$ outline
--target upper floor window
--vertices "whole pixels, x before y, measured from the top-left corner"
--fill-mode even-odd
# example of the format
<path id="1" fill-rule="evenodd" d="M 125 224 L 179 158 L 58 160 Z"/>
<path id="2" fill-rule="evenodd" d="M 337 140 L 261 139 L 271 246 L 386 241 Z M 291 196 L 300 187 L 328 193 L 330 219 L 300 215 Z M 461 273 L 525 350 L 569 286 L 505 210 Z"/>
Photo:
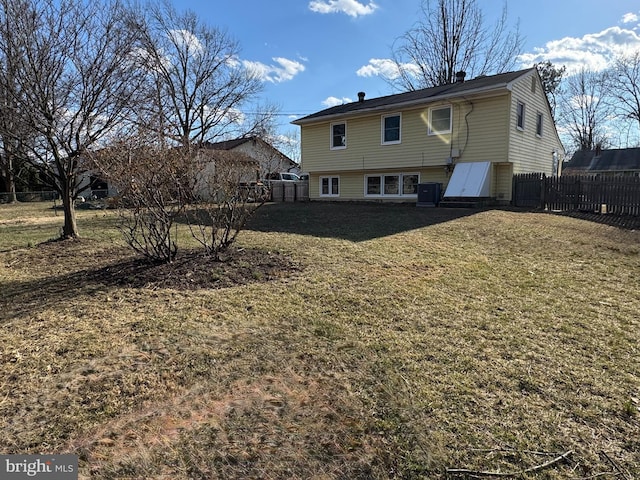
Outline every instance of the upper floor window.
<path id="1" fill-rule="evenodd" d="M 331 124 L 331 149 L 342 149 L 346 148 L 346 122 L 338 123 Z"/>
<path id="2" fill-rule="evenodd" d="M 382 117 L 382 144 L 396 144 L 401 142 L 401 114 L 393 114 L 391 115 L 387 115 Z"/>
<path id="3" fill-rule="evenodd" d="M 452 129 L 452 110 L 451 106 L 446 106 L 429 109 L 429 135 L 442 134 L 450 133 Z"/>
<path id="4" fill-rule="evenodd" d="M 517 102 L 517 114 L 516 125 L 518 129 L 523 130 L 524 130 L 525 105 L 521 102 Z"/>
<path id="5" fill-rule="evenodd" d="M 537 112 L 536 131 L 536 135 L 538 136 L 542 136 L 543 130 L 543 117 L 542 113 Z"/>

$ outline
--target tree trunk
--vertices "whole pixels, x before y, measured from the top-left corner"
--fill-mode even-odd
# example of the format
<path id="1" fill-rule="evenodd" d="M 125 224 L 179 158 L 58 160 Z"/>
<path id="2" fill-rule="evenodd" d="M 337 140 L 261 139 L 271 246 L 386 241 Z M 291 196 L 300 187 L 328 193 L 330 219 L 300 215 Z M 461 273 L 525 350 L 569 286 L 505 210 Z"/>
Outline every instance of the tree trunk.
<path id="1" fill-rule="evenodd" d="M 15 180 L 13 169 L 13 164 L 11 158 L 9 158 L 8 161 L 6 176 L 6 180 L 8 188 L 7 193 L 8 191 L 8 203 L 17 203 Z"/>
<path id="2" fill-rule="evenodd" d="M 3 188 L 4 192 L 8 193 L 7 198 L 8 203 L 17 203 L 15 180 L 12 161 L 9 152 L 5 152 L 6 156 L 2 166 L 4 167 L 3 169 L 2 176 L 4 177 L 4 181 L 0 184 Z"/>
<path id="3" fill-rule="evenodd" d="M 62 199 L 64 215 L 64 222 L 62 234 L 62 238 L 65 239 L 78 238 L 79 234 L 77 225 L 75 207 L 70 187 L 67 183 L 62 189 Z"/>

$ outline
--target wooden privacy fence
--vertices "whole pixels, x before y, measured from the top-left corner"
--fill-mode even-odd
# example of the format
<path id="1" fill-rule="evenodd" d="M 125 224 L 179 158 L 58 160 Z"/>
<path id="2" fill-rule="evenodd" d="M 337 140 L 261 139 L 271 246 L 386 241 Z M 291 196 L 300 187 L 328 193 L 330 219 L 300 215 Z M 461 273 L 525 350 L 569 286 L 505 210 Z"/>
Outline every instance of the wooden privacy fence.
<path id="1" fill-rule="evenodd" d="M 513 175 L 513 191 L 512 202 L 514 206 L 545 209 L 555 211 L 582 211 L 640 216 L 640 176 L 624 176 L 612 177 L 596 175 L 548 177 L 544 174 L 536 173 Z"/>
<path id="2" fill-rule="evenodd" d="M 276 202 L 292 202 L 309 201 L 309 182 L 294 182 L 272 181 L 270 186 L 271 196 L 271 201 Z"/>

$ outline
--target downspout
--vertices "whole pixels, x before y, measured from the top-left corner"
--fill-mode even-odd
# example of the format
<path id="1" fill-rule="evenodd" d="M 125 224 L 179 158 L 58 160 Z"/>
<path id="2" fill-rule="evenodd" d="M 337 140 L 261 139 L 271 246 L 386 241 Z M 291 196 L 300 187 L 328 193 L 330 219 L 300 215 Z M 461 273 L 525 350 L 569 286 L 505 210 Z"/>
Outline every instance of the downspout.
<path id="1" fill-rule="evenodd" d="M 464 120 L 466 127 L 465 138 L 464 143 L 462 147 L 457 149 L 459 154 L 454 158 L 460 158 L 467 146 L 470 132 L 469 125 L 468 116 L 472 113 L 474 109 L 474 105 L 472 101 L 468 99 L 463 97 L 465 101 L 470 105 L 470 109 L 464 116 Z M 450 144 L 450 153 L 449 158 L 451 163 L 447 165 L 447 174 L 451 173 L 455 163 L 453 155 L 453 140 Z M 452 140 L 453 138 L 453 131 L 452 133 Z M 459 107 L 462 104 L 458 104 Z M 460 130 L 460 128 L 457 129 Z"/>

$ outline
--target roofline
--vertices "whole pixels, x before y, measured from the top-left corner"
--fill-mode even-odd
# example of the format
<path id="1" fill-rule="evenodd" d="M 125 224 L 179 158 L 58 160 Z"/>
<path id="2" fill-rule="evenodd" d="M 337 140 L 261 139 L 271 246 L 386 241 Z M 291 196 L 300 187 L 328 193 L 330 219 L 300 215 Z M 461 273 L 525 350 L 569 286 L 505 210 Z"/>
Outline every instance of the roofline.
<path id="1" fill-rule="evenodd" d="M 364 115 L 414 106 L 425 105 L 455 98 L 459 98 L 463 99 L 470 96 L 479 97 L 488 97 L 510 92 L 515 81 L 535 70 L 535 67 L 521 71 L 523 73 L 509 82 L 504 82 L 486 87 L 482 87 L 469 90 L 463 92 L 445 93 L 440 95 L 403 102 L 389 104 L 334 114 L 324 115 L 306 119 L 304 118 L 292 121 L 291 124 L 302 126 L 315 123 L 323 123 L 327 121 Z"/>
<path id="2" fill-rule="evenodd" d="M 273 145 L 257 135 L 251 135 L 249 136 L 236 138 L 234 139 L 217 142 L 206 142 L 207 146 L 203 147 L 206 150 L 231 151 L 245 144 L 250 141 L 259 142 L 274 151 L 284 160 L 289 162 L 293 165 L 299 165 L 299 163 L 292 159 Z M 216 148 L 214 146 L 237 142 L 233 147 L 227 148 Z"/>

